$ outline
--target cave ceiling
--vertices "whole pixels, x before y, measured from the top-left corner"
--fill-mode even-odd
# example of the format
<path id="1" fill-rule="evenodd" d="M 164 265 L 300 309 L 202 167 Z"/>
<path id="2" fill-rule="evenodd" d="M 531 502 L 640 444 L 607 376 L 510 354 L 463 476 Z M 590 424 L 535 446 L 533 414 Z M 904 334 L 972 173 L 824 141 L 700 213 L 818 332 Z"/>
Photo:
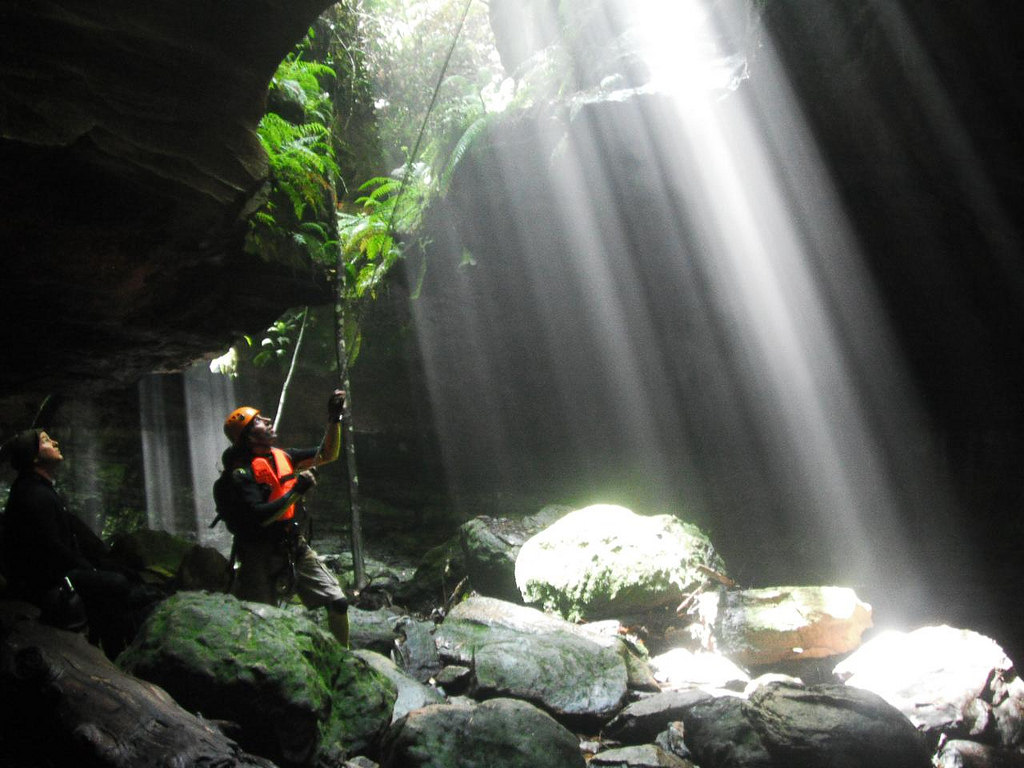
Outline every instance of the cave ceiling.
<path id="1" fill-rule="evenodd" d="M 24 414 L 52 392 L 69 394 L 130 384 L 147 372 L 175 370 L 224 348 L 238 332 L 261 328 L 288 307 L 325 298 L 325 288 L 308 270 L 267 263 L 242 252 L 246 216 L 262 203 L 268 167 L 255 130 L 264 108 L 268 83 L 277 65 L 328 3 L 323 0 L 160 0 L 144 3 L 121 0 L 34 0 L 30 2 L 0 2 L 0 256 L 5 288 L 0 306 L 0 421 L 6 428 L 24 426 Z"/>

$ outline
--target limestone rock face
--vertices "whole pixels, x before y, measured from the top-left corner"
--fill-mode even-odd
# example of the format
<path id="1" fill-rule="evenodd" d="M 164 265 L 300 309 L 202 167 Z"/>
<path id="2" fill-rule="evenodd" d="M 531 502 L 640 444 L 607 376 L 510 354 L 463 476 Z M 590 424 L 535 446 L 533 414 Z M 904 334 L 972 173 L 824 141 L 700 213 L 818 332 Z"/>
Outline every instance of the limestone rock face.
<path id="1" fill-rule="evenodd" d="M 176 369 L 223 346 L 237 330 L 263 327 L 288 306 L 324 295 L 308 274 L 242 254 L 245 217 L 261 203 L 267 169 L 255 129 L 264 109 L 267 85 L 277 65 L 328 3 L 322 0 L 104 2 L 57 0 L 44 3 L 0 2 L 0 261 L 6 282 L 0 322 L 6 333 L 0 352 L 0 412 L 36 394 L 134 382 L 140 373 Z"/>

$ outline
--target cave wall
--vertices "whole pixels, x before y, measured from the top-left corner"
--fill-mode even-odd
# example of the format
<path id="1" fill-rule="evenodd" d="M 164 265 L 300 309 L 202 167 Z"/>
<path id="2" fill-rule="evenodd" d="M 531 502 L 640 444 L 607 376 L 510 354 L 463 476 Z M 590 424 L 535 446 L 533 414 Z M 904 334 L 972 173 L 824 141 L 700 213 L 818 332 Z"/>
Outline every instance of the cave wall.
<path id="1" fill-rule="evenodd" d="M 263 113 L 268 82 L 278 64 L 328 3 L 324 0 L 246 0 L 136 3 L 57 0 L 50 2 L 0 2 L 0 256 L 5 288 L 0 306 L 0 420 L 4 433 L 27 425 L 43 397 L 49 393 L 80 394 L 129 385 L 147 372 L 177 369 L 226 346 L 236 332 L 264 327 L 287 307 L 326 299 L 325 286 L 299 265 L 272 264 L 242 253 L 246 216 L 261 204 L 268 169 L 254 129 Z"/>

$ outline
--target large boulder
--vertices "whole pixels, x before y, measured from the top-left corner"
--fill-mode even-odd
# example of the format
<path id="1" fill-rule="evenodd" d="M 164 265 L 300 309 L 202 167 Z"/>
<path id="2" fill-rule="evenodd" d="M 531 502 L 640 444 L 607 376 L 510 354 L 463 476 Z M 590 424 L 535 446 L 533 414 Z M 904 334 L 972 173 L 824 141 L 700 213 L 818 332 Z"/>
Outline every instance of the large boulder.
<path id="1" fill-rule="evenodd" d="M 865 631 L 872 626 L 872 607 L 861 601 L 852 589 L 833 586 L 804 586 L 722 591 L 701 595 L 700 612 L 711 626 L 714 649 L 741 665 L 756 666 L 842 655 L 857 648 Z"/>
<path id="2" fill-rule="evenodd" d="M 471 667 L 473 678 L 470 693 L 475 698 L 509 697 L 529 701 L 545 709 L 559 719 L 572 724 L 597 722 L 608 719 L 620 708 L 626 697 L 629 677 L 621 641 L 603 639 L 562 620 L 529 608 L 488 598 L 474 597 L 455 607 L 437 630 L 436 639 L 441 657 L 451 663 Z"/>
<path id="3" fill-rule="evenodd" d="M 1020 747 L 1024 742 L 1024 683 L 1001 647 L 992 639 L 976 632 L 944 626 L 921 627 L 911 632 L 888 631 L 873 638 L 835 667 L 834 674 L 848 685 L 873 691 L 902 712 L 920 729 L 937 740 L 941 737 L 970 739 L 1005 747 Z"/>
<path id="4" fill-rule="evenodd" d="M 724 574 L 724 566 L 707 536 L 695 526 L 670 515 L 641 516 L 621 506 L 598 504 L 571 512 L 526 542 L 520 551 L 515 566 L 516 583 L 525 601 L 559 613 L 569 620 L 617 617 L 640 614 L 682 600 L 684 594 L 707 581 L 710 573 Z"/>
<path id="5" fill-rule="evenodd" d="M 474 766 L 501 766 L 507 768 L 583 768 L 585 764 L 577 738 L 543 711 L 525 702 L 498 698 L 479 704 L 463 700 L 449 705 L 434 705 L 413 711 L 389 728 L 382 751 L 382 768 L 470 768 Z"/>
<path id="6" fill-rule="evenodd" d="M 319 758 L 330 758 L 372 749 L 389 724 L 397 693 L 392 683 L 342 646 L 303 612 L 239 601 L 231 596 L 202 593 L 180 593 L 167 599 L 152 613 L 133 644 L 118 659 L 118 664 L 129 673 L 165 688 L 184 708 L 210 718 L 234 722 L 239 726 L 238 741 L 251 751 L 287 765 L 302 765 Z"/>
<path id="7" fill-rule="evenodd" d="M 722 697 L 697 703 L 688 709 L 684 718 L 686 744 L 701 768 L 820 768 L 827 765 L 860 766 L 884 766 L 888 768 L 928 768 L 930 761 L 925 739 L 900 712 L 872 693 L 833 684 L 806 687 L 788 683 L 771 683 L 756 689 L 749 699 Z"/>
<path id="8" fill-rule="evenodd" d="M 819 768 L 824 765 L 881 766 L 888 768 L 927 768 L 930 764 L 930 754 L 925 740 L 904 715 L 875 694 L 839 685 L 804 686 L 790 683 L 771 683 L 755 690 L 746 706 L 769 752 L 780 766 L 791 768 Z"/>
<path id="9" fill-rule="evenodd" d="M 522 602 L 522 597 L 515 580 L 515 564 L 520 551 L 525 542 L 566 513 L 570 512 L 572 508 L 557 506 L 547 506 L 536 514 L 519 519 L 500 517 L 478 516 L 460 526 L 458 536 L 463 555 L 466 571 L 473 589 L 480 594 L 512 602 Z"/>

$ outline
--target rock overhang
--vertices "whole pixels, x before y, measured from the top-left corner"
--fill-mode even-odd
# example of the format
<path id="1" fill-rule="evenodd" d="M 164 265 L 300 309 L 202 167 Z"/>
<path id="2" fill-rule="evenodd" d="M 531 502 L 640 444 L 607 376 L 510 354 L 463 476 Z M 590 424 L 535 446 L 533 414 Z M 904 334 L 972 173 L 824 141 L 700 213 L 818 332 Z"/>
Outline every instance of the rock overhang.
<path id="1" fill-rule="evenodd" d="M 243 0 L 134 3 L 55 0 L 51 2 L 0 2 L 0 258 L 6 290 L 0 306 L 0 422 L 14 429 L 22 426 L 24 405 L 55 391 L 73 393 L 129 384 L 148 372 L 177 370 L 224 347 L 239 332 L 265 326 L 290 305 L 328 301 L 328 285 L 310 269 L 269 262 L 243 252 L 247 216 L 263 202 L 268 167 L 255 130 L 265 106 L 267 86 L 277 65 L 329 3 L 324 0 Z"/>

